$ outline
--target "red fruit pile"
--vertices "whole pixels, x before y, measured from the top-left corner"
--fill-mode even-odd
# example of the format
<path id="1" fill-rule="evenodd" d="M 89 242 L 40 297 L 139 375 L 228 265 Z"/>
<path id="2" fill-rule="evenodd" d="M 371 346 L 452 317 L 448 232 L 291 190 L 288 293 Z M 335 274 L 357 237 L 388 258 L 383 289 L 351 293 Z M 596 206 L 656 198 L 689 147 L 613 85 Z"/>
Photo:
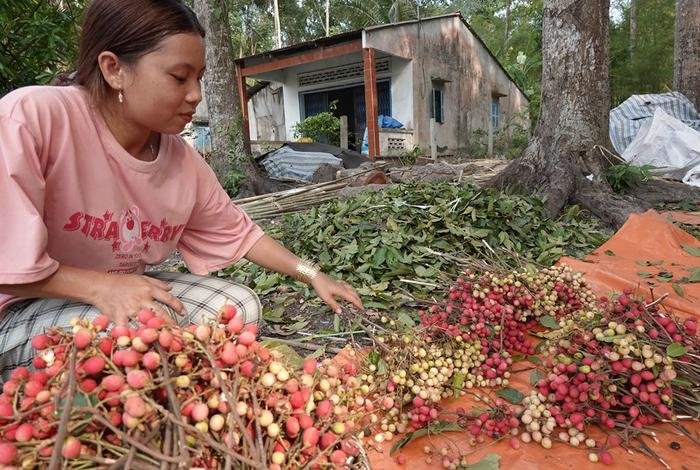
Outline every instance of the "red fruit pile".
<path id="1" fill-rule="evenodd" d="M 228 458 L 235 467 L 251 462 L 267 462 L 270 469 L 309 466 L 340 467 L 359 455 L 359 449 L 350 439 L 356 423 L 346 407 L 338 406 L 337 387 L 341 382 L 330 384 L 318 375 L 315 359 L 307 361 L 301 371 L 286 365 L 279 352 L 264 347 L 256 340 L 257 326 L 245 324 L 232 305 L 222 307 L 216 323 L 180 328 L 145 310 L 139 313 L 137 327 L 115 326 L 108 330 L 109 322 L 103 315 L 91 322 L 75 321 L 72 332 L 55 329 L 31 339 L 38 353 L 34 359 L 35 372 L 19 367 L 4 385 L 0 401 L 0 465 L 20 465 L 24 468 L 45 468 L 56 444 L 61 446 L 60 453 L 70 468 L 100 461 L 109 464 L 130 451 L 133 441 L 142 443 L 135 454 L 136 461 L 171 459 L 175 462 L 186 462 L 188 467 L 222 468 Z M 59 422 L 67 402 L 72 404 L 67 428 L 61 430 Z M 73 369 L 77 392 L 67 395 Z"/>
<path id="2" fill-rule="evenodd" d="M 595 299 L 592 293 L 584 286 L 579 274 L 574 274 L 568 267 L 554 267 L 534 273 L 516 271 L 500 276 L 487 272 L 481 275 L 468 271 L 464 277 L 460 277 L 450 289 L 446 303 L 442 305 L 434 305 L 427 311 L 418 312 L 423 324 L 432 332 L 461 337 L 465 340 L 480 341 L 483 353 L 505 350 L 511 353 L 535 354 L 534 344 L 524 335 L 535 323 L 539 317 L 548 315 L 558 319 L 578 311 Z"/>
<path id="3" fill-rule="evenodd" d="M 673 420 L 674 416 L 691 414 L 697 399 L 691 385 L 700 379 L 700 365 L 690 358 L 700 353 L 700 344 L 695 320 L 680 320 L 669 313 L 660 311 L 659 305 L 645 305 L 644 299 L 635 299 L 628 290 L 615 299 L 602 298 L 599 307 L 565 317 L 560 323 L 561 328 L 550 333 L 548 356 L 544 363 L 545 373 L 536 383 L 537 390 L 525 399 L 526 410 L 520 418 L 527 428 L 523 439 L 544 442 L 556 427 L 565 430 L 559 433 L 559 439 L 577 447 L 586 443 L 591 447 L 600 448 L 593 440 L 586 438 L 585 432 L 589 424 L 598 424 L 609 430 L 622 429 L 627 433 L 662 420 Z M 612 461 L 609 453 L 603 452 L 598 455 L 601 462 Z"/>

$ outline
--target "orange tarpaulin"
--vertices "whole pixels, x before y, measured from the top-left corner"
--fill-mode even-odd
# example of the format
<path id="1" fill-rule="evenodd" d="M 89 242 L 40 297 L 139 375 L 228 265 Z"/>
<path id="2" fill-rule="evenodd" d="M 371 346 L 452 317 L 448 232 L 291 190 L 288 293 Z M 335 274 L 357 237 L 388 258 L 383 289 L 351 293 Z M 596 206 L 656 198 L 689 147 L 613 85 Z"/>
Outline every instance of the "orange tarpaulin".
<path id="1" fill-rule="evenodd" d="M 585 279 L 593 291 L 599 295 L 607 295 L 613 292 L 620 292 L 624 289 L 631 289 L 639 295 L 656 298 L 667 293 L 668 297 L 663 303 L 680 316 L 693 316 L 700 317 L 700 283 L 692 283 L 684 282 L 684 278 L 690 279 L 695 267 L 700 273 L 700 257 L 690 253 L 694 248 L 700 251 L 700 242 L 691 235 L 670 223 L 667 218 L 653 211 L 649 211 L 642 215 L 633 214 L 619 231 L 606 243 L 592 253 L 584 260 L 565 258 L 560 261 L 585 274 Z"/>
<path id="2" fill-rule="evenodd" d="M 700 250 L 700 241 L 672 224 L 666 218 L 653 211 L 630 217 L 627 222 L 612 238 L 583 261 L 567 258 L 560 261 L 583 273 L 591 289 L 598 295 L 608 295 L 629 288 L 649 298 L 652 292 L 655 298 L 668 293 L 664 304 L 681 316 L 700 317 L 700 283 L 690 283 L 693 267 L 700 267 L 700 257 L 692 254 L 694 248 Z M 545 468 L 549 470 L 591 468 L 597 466 L 588 460 L 589 451 L 582 446 L 577 448 L 555 441 L 552 449 L 546 450 L 536 443 L 520 443 L 520 449 L 512 449 L 506 439 L 488 446 L 489 439 L 473 448 L 469 444 L 470 437 L 466 431 L 418 438 L 392 456 L 388 454 L 397 437 L 391 442 L 381 444 L 383 452 L 371 449 L 369 453 L 372 468 L 377 470 L 400 468 L 395 459 L 400 453 L 406 457 L 406 467 L 416 470 L 441 468 L 439 455 L 433 454 L 431 464 L 426 463 L 426 455 L 423 451 L 424 446 L 430 445 L 437 451 L 446 446 L 452 456 L 465 454 L 472 465 L 488 454 L 500 455 L 500 468 L 524 470 Z M 658 442 L 646 436 L 644 441 L 674 469 L 700 469 L 700 447 L 668 425 L 664 425 L 659 428 L 670 432 L 655 431 Z M 613 468 L 631 468 L 658 469 L 665 468 L 660 462 L 639 452 L 629 453 L 620 447 L 609 450 L 614 458 Z M 470 395 L 441 403 L 444 411 L 461 407 L 467 410 L 484 406 Z M 532 387 L 529 381 L 531 369 L 512 374 L 510 386 L 526 394 Z M 700 438 L 700 423 L 686 422 L 686 427 L 696 438 Z M 603 432 L 596 428 L 588 429 L 590 436 L 597 439 L 605 438 Z M 528 368 L 529 362 L 518 362 L 512 366 L 515 370 Z M 671 442 L 677 442 L 681 448 L 671 449 Z"/>

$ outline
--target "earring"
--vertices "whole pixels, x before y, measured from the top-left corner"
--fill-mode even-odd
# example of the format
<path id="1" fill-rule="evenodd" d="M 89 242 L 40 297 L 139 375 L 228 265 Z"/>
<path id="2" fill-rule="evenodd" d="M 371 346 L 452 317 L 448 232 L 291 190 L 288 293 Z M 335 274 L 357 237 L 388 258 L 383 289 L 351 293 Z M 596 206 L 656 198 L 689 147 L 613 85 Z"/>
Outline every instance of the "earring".
<path id="1" fill-rule="evenodd" d="M 124 102 L 124 98 L 123 95 L 122 90 L 119 90 L 118 93 L 118 99 L 119 103 L 123 103 Z"/>

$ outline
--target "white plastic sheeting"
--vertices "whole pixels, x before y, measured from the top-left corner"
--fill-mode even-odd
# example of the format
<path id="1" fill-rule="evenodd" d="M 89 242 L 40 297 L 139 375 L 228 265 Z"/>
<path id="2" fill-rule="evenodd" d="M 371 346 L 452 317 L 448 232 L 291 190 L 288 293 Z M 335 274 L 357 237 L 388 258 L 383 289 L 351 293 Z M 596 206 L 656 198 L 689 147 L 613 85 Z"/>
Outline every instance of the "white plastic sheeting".
<path id="1" fill-rule="evenodd" d="M 652 120 L 656 109 L 661 108 L 668 115 L 684 123 L 697 131 L 700 131 L 700 115 L 688 98 L 678 91 L 669 93 L 637 95 L 632 96 L 610 112 L 609 124 L 609 132 L 611 141 L 616 151 L 621 155 L 632 142 L 643 125 Z"/>
<path id="2" fill-rule="evenodd" d="M 656 167 L 651 173 L 665 176 L 682 181 L 687 184 L 700 186 L 700 133 L 684 123 L 666 113 L 661 107 L 656 107 L 652 119 L 647 119 L 638 130 L 634 139 L 622 152 L 622 158 L 638 166 L 649 165 Z"/>

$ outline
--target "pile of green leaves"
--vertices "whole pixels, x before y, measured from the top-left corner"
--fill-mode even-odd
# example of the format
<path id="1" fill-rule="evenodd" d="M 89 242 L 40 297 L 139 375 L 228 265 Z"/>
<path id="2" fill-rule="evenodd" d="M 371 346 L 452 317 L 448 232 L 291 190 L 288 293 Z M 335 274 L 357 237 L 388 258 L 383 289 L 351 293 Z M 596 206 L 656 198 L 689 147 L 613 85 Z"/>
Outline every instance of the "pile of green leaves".
<path id="1" fill-rule="evenodd" d="M 455 275 L 461 270 L 448 257 L 440 255 L 490 257 L 504 249 L 543 265 L 550 265 L 563 255 L 582 256 L 603 243 L 608 235 L 602 232 L 595 222 L 583 218 L 578 208 L 572 207 L 557 220 L 547 218 L 542 202 L 538 198 L 509 195 L 500 191 L 480 189 L 471 184 L 457 185 L 443 184 L 411 184 L 395 185 L 380 192 L 365 192 L 350 200 L 328 203 L 305 212 L 287 216 L 267 232 L 297 254 L 318 261 L 326 272 L 339 277 L 355 286 L 367 305 L 382 308 L 399 303 L 407 293 L 420 297 L 444 286 L 444 274 Z M 247 282 L 261 295 L 274 290 L 285 279 L 277 274 L 271 274 L 252 264 L 228 269 L 239 282 Z"/>

